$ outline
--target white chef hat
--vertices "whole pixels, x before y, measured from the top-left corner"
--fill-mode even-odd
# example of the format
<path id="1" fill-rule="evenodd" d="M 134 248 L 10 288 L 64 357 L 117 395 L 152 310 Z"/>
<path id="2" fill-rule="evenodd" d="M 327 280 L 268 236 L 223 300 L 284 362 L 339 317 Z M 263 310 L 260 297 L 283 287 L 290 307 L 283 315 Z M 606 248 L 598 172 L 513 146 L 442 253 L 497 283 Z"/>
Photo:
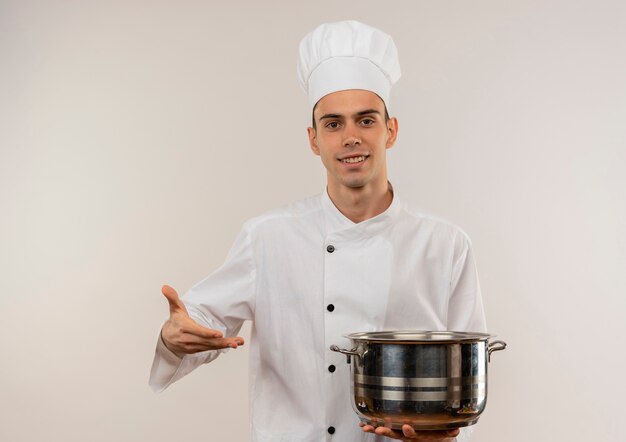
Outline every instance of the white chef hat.
<path id="1" fill-rule="evenodd" d="M 308 96 L 311 109 L 325 95 L 342 90 L 355 89 L 362 89 L 374 92 L 388 105 L 391 86 L 399 79 L 401 74 L 396 46 L 389 35 L 377 29 L 357 21 L 343 21 L 331 23 L 322 24 L 302 39 L 299 48 L 297 67 L 299 82 Z"/>

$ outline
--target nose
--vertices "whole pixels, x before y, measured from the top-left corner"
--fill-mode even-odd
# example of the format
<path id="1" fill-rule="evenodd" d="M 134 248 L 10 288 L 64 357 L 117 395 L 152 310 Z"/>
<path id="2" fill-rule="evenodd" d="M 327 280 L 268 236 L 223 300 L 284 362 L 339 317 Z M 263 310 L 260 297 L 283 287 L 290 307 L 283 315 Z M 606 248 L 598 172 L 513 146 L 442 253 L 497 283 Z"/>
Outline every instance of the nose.
<path id="1" fill-rule="evenodd" d="M 348 125 L 345 138 L 344 141 L 344 147 L 353 147 L 358 146 L 361 144 L 361 140 L 358 134 L 357 128 L 353 127 L 351 126 L 353 125 Z"/>
<path id="2" fill-rule="evenodd" d="M 361 144 L 361 140 L 355 136 L 350 136 L 346 138 L 344 142 L 344 147 L 351 147 L 358 146 Z"/>

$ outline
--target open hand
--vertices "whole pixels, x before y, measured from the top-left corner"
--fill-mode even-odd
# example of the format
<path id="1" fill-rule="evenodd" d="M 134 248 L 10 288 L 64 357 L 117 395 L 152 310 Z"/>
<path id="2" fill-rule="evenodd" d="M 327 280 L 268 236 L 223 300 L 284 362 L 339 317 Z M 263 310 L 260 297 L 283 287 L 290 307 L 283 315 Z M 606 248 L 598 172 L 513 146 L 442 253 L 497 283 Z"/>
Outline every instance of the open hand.
<path id="1" fill-rule="evenodd" d="M 162 293 L 168 300 L 170 312 L 170 317 L 165 323 L 162 329 L 161 334 L 163 341 L 167 348 L 180 357 L 185 354 L 190 354 L 209 350 L 213 350 L 225 348 L 236 348 L 244 343 L 243 337 L 224 338 L 222 332 L 204 327 L 196 323 L 189 315 L 183 303 L 174 289 L 167 285 L 162 286 Z"/>
<path id="2" fill-rule="evenodd" d="M 376 427 L 360 423 L 363 431 L 380 435 L 393 439 L 400 440 L 407 442 L 451 442 L 460 433 L 460 429 L 442 430 L 431 430 L 417 431 L 410 425 L 406 424 L 402 426 L 402 431 L 395 431 L 389 428 L 382 426 Z"/>

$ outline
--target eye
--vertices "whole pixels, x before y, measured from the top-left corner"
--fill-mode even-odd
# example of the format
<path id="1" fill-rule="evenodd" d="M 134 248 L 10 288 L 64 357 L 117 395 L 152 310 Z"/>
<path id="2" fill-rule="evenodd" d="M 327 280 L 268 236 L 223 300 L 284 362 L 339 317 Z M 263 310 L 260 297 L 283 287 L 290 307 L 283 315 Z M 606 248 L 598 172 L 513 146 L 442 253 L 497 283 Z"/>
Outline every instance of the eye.
<path id="1" fill-rule="evenodd" d="M 339 122 L 335 121 L 329 121 L 325 126 L 326 128 L 333 129 L 337 129 L 339 126 Z"/>
<path id="2" fill-rule="evenodd" d="M 365 126 L 370 126 L 374 124 L 375 122 L 375 120 L 371 118 L 363 118 L 365 119 L 361 120 L 361 124 Z"/>

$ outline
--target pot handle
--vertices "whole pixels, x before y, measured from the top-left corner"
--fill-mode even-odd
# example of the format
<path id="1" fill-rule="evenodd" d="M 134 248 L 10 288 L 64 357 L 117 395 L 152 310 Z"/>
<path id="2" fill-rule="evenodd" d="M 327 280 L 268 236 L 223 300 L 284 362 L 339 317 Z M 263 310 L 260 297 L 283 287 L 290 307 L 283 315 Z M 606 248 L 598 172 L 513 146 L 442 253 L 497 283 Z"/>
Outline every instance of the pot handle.
<path id="1" fill-rule="evenodd" d="M 488 346 L 488 361 L 490 361 L 490 357 L 492 353 L 496 351 L 500 351 L 506 349 L 507 345 L 506 342 L 498 340 L 499 341 L 494 341 L 489 343 Z"/>
<path id="2" fill-rule="evenodd" d="M 351 350 L 344 349 L 339 347 L 338 346 L 334 344 L 330 346 L 330 350 L 332 351 L 341 353 L 346 355 L 347 357 L 347 363 L 350 364 L 351 362 L 351 357 L 352 355 L 361 357 L 360 353 L 356 351 L 358 347 L 356 347 Z"/>

